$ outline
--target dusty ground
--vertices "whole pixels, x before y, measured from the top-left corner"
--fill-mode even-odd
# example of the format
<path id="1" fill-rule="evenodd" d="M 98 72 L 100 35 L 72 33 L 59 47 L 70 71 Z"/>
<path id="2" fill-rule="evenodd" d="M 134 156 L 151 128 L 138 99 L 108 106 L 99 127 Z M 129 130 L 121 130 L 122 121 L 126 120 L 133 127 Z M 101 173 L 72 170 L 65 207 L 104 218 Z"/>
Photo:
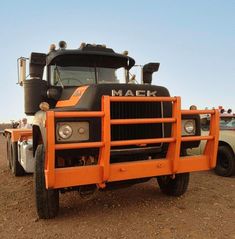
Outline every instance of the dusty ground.
<path id="1" fill-rule="evenodd" d="M 6 160 L 5 149 L 5 141 L 2 135 L 0 138 L 0 238 L 95 238 L 175 238 L 179 239 L 184 238 L 235 238 L 235 177 L 229 178 L 224 178 L 217 176 L 212 172 L 208 172 L 192 173 L 191 176 L 189 189 L 185 195 L 179 198 L 173 198 L 165 196 L 160 192 L 155 180 L 128 188 L 113 191 L 98 193 L 91 201 L 84 201 L 75 193 L 68 193 L 61 196 L 60 211 L 58 218 L 50 220 L 38 220 L 35 212 L 32 175 L 17 178 L 12 176 L 8 169 Z"/>

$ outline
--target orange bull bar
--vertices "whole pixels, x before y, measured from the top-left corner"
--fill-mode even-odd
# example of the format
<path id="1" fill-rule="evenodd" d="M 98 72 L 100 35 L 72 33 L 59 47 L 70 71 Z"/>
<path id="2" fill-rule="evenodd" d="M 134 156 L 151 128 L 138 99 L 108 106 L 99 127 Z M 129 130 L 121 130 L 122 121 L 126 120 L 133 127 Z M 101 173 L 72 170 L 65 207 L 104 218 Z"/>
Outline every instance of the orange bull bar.
<path id="1" fill-rule="evenodd" d="M 131 179 L 149 177 L 204 170 L 208 170 L 215 167 L 219 134 L 219 114 L 217 110 L 181 110 L 181 101 L 180 97 L 122 97 L 103 96 L 102 101 L 102 110 L 98 112 L 59 112 L 47 111 L 47 121 L 46 125 L 47 131 L 46 159 L 45 168 L 46 188 L 59 188 L 68 187 L 91 184 L 96 184 L 100 187 L 105 187 L 105 182 L 110 182 Z M 68 118 L 70 117 L 100 117 L 102 120 L 102 136 L 100 142 L 86 142 L 58 144 L 55 143 L 55 118 Z M 110 103 L 115 101 L 122 102 L 172 102 L 172 118 L 167 118 L 130 119 L 110 119 Z M 126 162 L 110 164 L 110 150 L 111 146 L 118 146 L 144 144 L 151 144 L 153 143 L 169 143 L 166 158 L 146 160 L 131 162 Z M 121 125 L 128 124 L 148 124 L 151 123 L 172 123 L 172 129 L 171 138 L 159 138 L 111 141 L 111 125 L 117 124 Z M 76 149 L 79 148 L 100 148 L 98 164 L 96 165 L 72 167 L 60 168 L 55 168 L 55 150 Z M 181 116 L 190 114 L 211 114 L 211 124 L 209 136 L 199 136 L 181 137 Z M 207 140 L 206 146 L 203 155 L 180 157 L 180 150 L 181 142 L 192 141 L 197 141 L 199 140 Z"/>

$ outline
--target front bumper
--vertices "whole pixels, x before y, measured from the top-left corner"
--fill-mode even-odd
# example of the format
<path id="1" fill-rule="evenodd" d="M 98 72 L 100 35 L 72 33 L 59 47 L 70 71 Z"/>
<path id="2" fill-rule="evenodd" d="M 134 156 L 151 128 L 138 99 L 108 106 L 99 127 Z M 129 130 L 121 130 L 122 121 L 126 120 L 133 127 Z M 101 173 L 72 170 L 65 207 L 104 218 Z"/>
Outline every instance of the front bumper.
<path id="1" fill-rule="evenodd" d="M 159 176 L 194 171 L 207 170 L 215 167 L 219 133 L 219 114 L 217 110 L 181 110 L 181 102 L 180 97 L 119 97 L 103 96 L 102 101 L 102 110 L 95 112 L 59 112 L 47 111 L 47 119 L 46 123 L 47 133 L 46 156 L 45 174 L 46 184 L 46 188 L 60 188 L 84 185 L 92 184 L 96 184 L 101 188 L 105 187 L 105 183 L 124 180 Z M 89 142 L 58 144 L 55 141 L 55 118 L 69 118 L 71 117 L 86 118 L 91 118 L 96 117 L 101 118 L 101 130 L 102 128 L 101 140 L 97 142 Z M 110 102 L 134 102 L 132 101 L 141 102 L 153 101 L 164 102 L 172 102 L 172 117 L 168 118 L 129 119 L 111 119 L 110 114 Z M 111 125 L 120 124 L 118 125 L 137 124 L 148 124 L 150 123 L 172 123 L 172 130 L 171 137 L 127 140 L 119 140 L 111 141 Z M 165 158 L 116 163 L 110 164 L 110 150 L 112 146 L 122 146 L 148 144 L 157 144 L 160 143 L 167 143 L 169 144 Z M 80 149 L 83 148 L 99 148 L 99 157 L 97 165 L 84 166 L 61 168 L 55 168 L 55 154 L 56 150 L 74 149 Z M 211 114 L 211 130 L 209 136 L 197 136 L 181 137 L 181 121 L 182 115 L 191 115 L 194 114 Z M 189 156 L 181 157 L 180 154 L 181 143 L 202 140 L 208 140 L 203 154 L 196 156 Z"/>

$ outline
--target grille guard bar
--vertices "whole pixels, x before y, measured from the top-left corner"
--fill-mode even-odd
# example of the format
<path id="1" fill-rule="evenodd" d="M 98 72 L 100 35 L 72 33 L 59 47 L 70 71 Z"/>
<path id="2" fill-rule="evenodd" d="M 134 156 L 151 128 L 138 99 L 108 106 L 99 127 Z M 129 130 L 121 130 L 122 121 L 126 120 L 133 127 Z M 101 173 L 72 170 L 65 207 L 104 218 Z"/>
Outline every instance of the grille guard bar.
<path id="1" fill-rule="evenodd" d="M 94 112 L 61 112 L 47 111 L 46 129 L 47 133 L 45 169 L 46 188 L 60 188 L 92 184 L 96 184 L 103 189 L 106 182 L 110 182 L 131 179 L 149 177 L 204 170 L 208 170 L 215 167 L 216 161 L 219 133 L 219 114 L 218 110 L 181 110 L 181 97 L 122 97 L 102 96 L 102 110 Z M 89 142 L 75 143 L 55 144 L 55 118 L 69 118 L 71 117 L 100 117 L 102 121 L 102 136 L 100 142 Z M 172 118 L 127 119 L 110 119 L 110 102 L 118 102 L 172 102 Z M 110 164 L 110 150 L 111 146 L 119 146 L 141 144 L 149 144 L 152 143 L 170 143 L 167 151 L 166 158 Z M 138 124 L 148 124 L 151 123 L 172 123 L 172 129 L 171 137 L 165 138 L 111 141 L 111 125 Z M 96 165 L 72 167 L 60 168 L 55 168 L 55 150 L 78 149 L 80 148 L 100 148 L 98 164 Z M 209 136 L 197 136 L 181 137 L 181 119 L 182 115 L 191 115 L 194 114 L 210 114 L 211 116 Z M 202 155 L 180 157 L 180 148 L 181 142 L 192 141 L 197 141 L 199 140 L 207 140 L 206 146 Z"/>

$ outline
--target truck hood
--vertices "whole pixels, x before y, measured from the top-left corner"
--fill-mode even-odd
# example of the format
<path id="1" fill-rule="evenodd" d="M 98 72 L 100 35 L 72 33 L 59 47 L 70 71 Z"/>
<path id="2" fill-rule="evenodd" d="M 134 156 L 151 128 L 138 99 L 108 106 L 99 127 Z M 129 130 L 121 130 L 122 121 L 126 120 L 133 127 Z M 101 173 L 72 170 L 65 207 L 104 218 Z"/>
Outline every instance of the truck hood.
<path id="1" fill-rule="evenodd" d="M 116 96 L 118 97 L 123 96 L 127 96 L 132 97 L 137 96 L 148 97 L 169 96 L 169 91 L 165 87 L 159 86 L 146 85 L 128 84 L 101 84 L 97 85 L 91 85 L 76 87 L 64 88 L 60 98 L 56 105 L 55 111 L 61 111 L 88 110 L 92 110 L 96 111 L 101 109 L 101 99 L 103 95 Z"/>

